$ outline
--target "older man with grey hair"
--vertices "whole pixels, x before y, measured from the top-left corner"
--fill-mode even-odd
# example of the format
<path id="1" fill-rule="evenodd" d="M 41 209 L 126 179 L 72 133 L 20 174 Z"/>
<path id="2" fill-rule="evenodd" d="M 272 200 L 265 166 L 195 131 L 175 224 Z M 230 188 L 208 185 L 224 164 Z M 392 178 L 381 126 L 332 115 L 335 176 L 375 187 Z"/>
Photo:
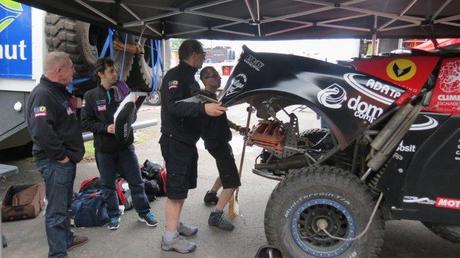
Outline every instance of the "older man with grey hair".
<path id="1" fill-rule="evenodd" d="M 46 197 L 48 201 L 45 220 L 49 249 L 49 257 L 58 258 L 67 257 L 67 251 L 72 248 L 86 243 L 89 238 L 73 235 L 70 229 L 70 222 L 68 211 L 72 202 L 73 187 L 76 171 L 76 165 L 82 158 L 84 154 L 84 148 L 80 126 L 75 110 L 70 101 L 70 95 L 66 90 L 66 85 L 72 81 L 73 75 L 73 64 L 68 54 L 61 52 L 50 52 L 47 56 L 45 62 L 45 74 L 41 77 L 40 82 L 32 91 L 28 100 L 26 114 L 28 129 L 34 144 L 32 151 L 38 168 L 44 179 L 46 186 Z"/>

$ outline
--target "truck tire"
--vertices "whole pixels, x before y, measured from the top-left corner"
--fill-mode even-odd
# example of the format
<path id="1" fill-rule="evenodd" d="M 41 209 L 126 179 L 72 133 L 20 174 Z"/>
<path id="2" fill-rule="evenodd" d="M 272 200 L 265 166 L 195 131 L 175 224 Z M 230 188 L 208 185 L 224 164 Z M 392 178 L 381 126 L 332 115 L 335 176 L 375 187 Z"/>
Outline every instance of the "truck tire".
<path id="1" fill-rule="evenodd" d="M 128 85 L 133 85 L 133 89 L 134 88 L 139 91 L 150 91 L 152 87 L 152 80 L 153 76 L 151 64 L 151 50 L 149 45 L 147 45 L 145 39 L 141 39 L 140 44 L 144 46 L 144 53 L 136 56 L 133 61 L 132 69 L 127 79 Z M 161 80 L 158 78 L 156 87 L 157 86 L 156 90 L 158 90 L 160 85 Z M 156 56 L 154 52 L 154 59 L 156 62 Z"/>
<path id="2" fill-rule="evenodd" d="M 312 128 L 314 129 L 309 129 L 301 133 L 300 136 L 302 138 L 307 138 L 313 145 L 315 149 L 328 150 L 333 148 L 334 146 L 331 135 L 325 138 L 323 138 L 327 135 L 331 133 L 330 132 L 329 129 L 321 128 Z"/>
<path id="3" fill-rule="evenodd" d="M 460 243 L 460 226 L 451 225 L 447 225 L 437 224 L 433 223 L 423 222 L 424 225 L 434 233 L 442 238 L 447 240 L 453 243 Z"/>
<path id="4" fill-rule="evenodd" d="M 338 168 L 327 166 L 305 168 L 289 175 L 277 185 L 271 195 L 266 208 L 264 224 L 266 236 L 269 243 L 279 248 L 285 257 L 365 257 L 369 258 L 377 257 L 383 244 L 384 224 L 381 212 L 379 209 L 370 227 L 366 234 L 359 239 L 352 241 L 335 240 L 329 237 L 317 227 L 319 222 L 326 222 L 327 228 L 330 234 L 344 238 L 356 237 L 364 230 L 372 213 L 375 203 L 368 189 L 357 177 L 346 171 Z"/>
<path id="5" fill-rule="evenodd" d="M 107 30 L 93 26 L 90 24 L 65 17 L 48 13 L 45 19 L 45 24 L 46 42 L 48 46 L 48 51 L 62 51 L 68 53 L 72 60 L 76 72 L 75 77 L 92 75 L 93 69 L 99 56 L 99 53 L 102 49 L 106 38 L 108 34 Z M 124 57 L 123 74 L 122 80 L 126 80 L 131 69 L 133 61 L 134 55 L 126 53 Z M 119 73 L 123 60 L 123 51 L 119 51 L 115 50 L 113 55 L 115 64 L 119 69 Z M 135 44 L 135 37 L 129 34 L 128 39 L 128 43 Z M 120 40 L 124 41 L 124 35 Z"/>

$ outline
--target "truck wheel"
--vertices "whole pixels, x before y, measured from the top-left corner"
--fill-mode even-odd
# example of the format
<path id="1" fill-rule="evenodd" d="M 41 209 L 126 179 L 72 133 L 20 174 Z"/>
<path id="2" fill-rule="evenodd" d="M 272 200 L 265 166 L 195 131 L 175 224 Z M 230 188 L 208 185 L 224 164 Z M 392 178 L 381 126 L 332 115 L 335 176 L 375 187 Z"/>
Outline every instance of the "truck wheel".
<path id="1" fill-rule="evenodd" d="M 312 128 L 314 129 L 309 129 L 301 133 L 300 136 L 302 138 L 306 138 L 313 144 L 315 149 L 328 150 L 333 148 L 334 146 L 331 136 L 327 136 L 326 138 L 323 138 L 331 132 L 327 129 L 323 128 Z"/>
<path id="2" fill-rule="evenodd" d="M 460 226 L 448 225 L 437 224 L 433 223 L 423 222 L 424 225 L 434 233 L 439 236 L 453 243 L 460 243 Z"/>
<path id="3" fill-rule="evenodd" d="M 97 27 L 90 24 L 65 17 L 48 13 L 45 19 L 45 24 L 46 42 L 48 46 L 48 51 L 62 51 L 70 54 L 76 72 L 75 77 L 90 75 L 98 58 L 99 53 L 102 49 L 108 34 L 107 30 L 102 28 Z M 133 63 L 133 54 L 126 53 L 124 57 L 123 72 L 122 80 L 126 80 Z M 114 61 L 119 70 L 123 62 L 123 51 L 119 51 L 115 50 L 114 55 Z M 135 44 L 135 37 L 129 34 L 128 39 L 128 43 Z M 120 40 L 124 42 L 124 34 Z"/>
<path id="4" fill-rule="evenodd" d="M 287 176 L 285 180 L 279 183 L 270 196 L 265 212 L 265 232 L 269 243 L 281 249 L 284 257 L 378 257 L 383 242 L 384 224 L 380 210 L 378 210 L 370 227 L 366 234 L 359 239 L 352 241 L 344 241 L 331 238 L 318 228 L 319 223 L 325 223 L 327 230 L 331 235 L 343 238 L 353 238 L 360 234 L 367 224 L 375 204 L 366 186 L 355 176 L 341 169 L 328 166 L 305 168 Z"/>
<path id="5" fill-rule="evenodd" d="M 152 86 L 152 79 L 153 77 L 151 65 L 151 51 L 150 46 L 146 43 L 145 39 L 141 39 L 140 44 L 144 46 L 144 53 L 136 56 L 133 61 L 133 66 L 131 71 L 129 75 L 127 83 L 134 86 L 136 90 L 143 91 L 150 91 Z M 161 80 L 157 80 L 157 91 L 160 85 Z M 156 62 L 156 52 L 153 57 Z"/>

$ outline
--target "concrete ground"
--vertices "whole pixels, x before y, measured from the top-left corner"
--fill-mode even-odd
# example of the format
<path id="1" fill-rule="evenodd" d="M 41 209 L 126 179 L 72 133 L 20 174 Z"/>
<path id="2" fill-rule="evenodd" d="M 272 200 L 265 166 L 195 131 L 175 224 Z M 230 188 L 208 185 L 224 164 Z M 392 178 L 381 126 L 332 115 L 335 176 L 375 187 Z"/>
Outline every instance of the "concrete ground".
<path id="1" fill-rule="evenodd" d="M 198 226 L 200 231 L 197 236 L 190 238 L 198 244 L 197 250 L 192 254 L 184 255 L 161 251 L 160 245 L 164 219 L 163 209 L 165 198 L 160 198 L 150 204 L 160 222 L 157 228 L 149 228 L 137 221 L 137 215 L 134 210 L 127 211 L 122 218 L 121 225 L 117 231 L 110 231 L 104 227 L 75 229 L 77 234 L 88 236 L 91 240 L 86 245 L 69 252 L 69 257 L 187 257 L 213 258 L 217 257 L 230 258 L 253 257 L 260 246 L 266 244 L 263 221 L 266 202 L 276 182 L 255 175 L 250 172 L 255 159 L 261 150 L 253 147 L 247 149 L 240 193 L 240 217 L 235 220 L 236 229 L 230 233 L 207 227 L 207 220 L 211 209 L 204 205 L 202 199 L 204 194 L 212 185 L 217 173 L 214 160 L 204 149 L 201 141 L 198 145 L 200 158 L 199 163 L 198 188 L 191 191 L 184 207 L 182 221 Z M 405 221 L 386 222 L 385 242 L 381 256 L 385 258 L 429 258 L 460 257 L 460 245 L 450 243 L 434 235 L 419 222 Z M 3 257 L 19 258 L 46 257 L 48 250 L 44 226 L 44 217 L 42 212 L 36 219 L 3 223 L 3 232 L 8 240 L 8 247 L 3 250 Z M 161 163 L 162 159 L 158 143 L 159 135 L 159 126 L 141 130 L 137 133 L 139 141 L 136 146 L 140 163 L 147 159 Z M 9 185 L 36 182 L 43 180 L 30 159 L 13 162 L 20 167 L 21 173 L 10 177 L 0 185 L 0 193 L 2 197 Z M 77 175 L 74 188 L 78 189 L 80 182 L 90 176 L 99 175 L 93 160 L 86 160 L 78 165 Z M 246 115 L 243 107 L 230 108 L 228 118 L 241 125 L 245 123 Z M 139 112 L 139 120 L 159 119 L 159 108 L 146 106 Z M 316 127 L 318 123 L 313 112 L 299 112 L 302 127 Z M 233 146 L 236 159 L 240 158 L 243 140 L 241 136 L 234 134 Z"/>

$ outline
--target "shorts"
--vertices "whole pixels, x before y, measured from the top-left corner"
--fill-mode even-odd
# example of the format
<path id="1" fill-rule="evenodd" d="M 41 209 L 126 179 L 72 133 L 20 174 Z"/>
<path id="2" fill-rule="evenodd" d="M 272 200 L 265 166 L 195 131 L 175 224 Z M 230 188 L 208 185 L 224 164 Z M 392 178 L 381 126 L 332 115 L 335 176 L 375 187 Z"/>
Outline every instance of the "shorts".
<path id="1" fill-rule="evenodd" d="M 231 145 L 227 142 L 222 142 L 218 147 L 207 150 L 215 159 L 222 185 L 224 189 L 231 188 L 238 188 L 241 184 L 240 179 L 233 155 Z"/>
<path id="2" fill-rule="evenodd" d="M 197 188 L 197 169 L 198 153 L 195 145 L 186 144 L 166 135 L 162 135 L 160 139 L 161 152 L 165 162 L 167 174 L 166 183 L 166 196 L 170 199 L 181 200 L 187 198 L 189 189 Z"/>

